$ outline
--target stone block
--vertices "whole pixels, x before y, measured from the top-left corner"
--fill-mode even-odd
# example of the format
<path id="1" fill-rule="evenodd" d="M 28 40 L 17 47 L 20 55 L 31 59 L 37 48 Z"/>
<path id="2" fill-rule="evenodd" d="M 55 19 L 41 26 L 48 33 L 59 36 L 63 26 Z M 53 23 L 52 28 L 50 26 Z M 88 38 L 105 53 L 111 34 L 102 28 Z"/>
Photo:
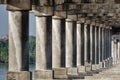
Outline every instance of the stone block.
<path id="1" fill-rule="evenodd" d="M 92 70 L 96 70 L 96 64 L 93 64 L 92 66 Z"/>
<path id="2" fill-rule="evenodd" d="M 52 16 L 53 14 L 53 8 L 49 6 L 46 7 L 46 6 L 41 7 L 35 6 L 33 9 L 34 14 L 37 16 Z"/>
<path id="3" fill-rule="evenodd" d="M 62 18 L 66 18 L 67 16 L 66 17 L 66 12 L 64 11 L 56 11 L 55 10 L 54 15 L 59 17 Z"/>
<path id="4" fill-rule="evenodd" d="M 7 10 L 30 10 L 31 8 L 31 2 L 30 1 L 32 0 L 7 0 Z"/>
<path id="5" fill-rule="evenodd" d="M 36 70 L 34 74 L 34 80 L 47 79 L 53 79 L 53 71 L 51 70 Z"/>
<path id="6" fill-rule="evenodd" d="M 78 73 L 85 73 L 85 66 L 78 66 Z"/>
<path id="7" fill-rule="evenodd" d="M 54 68 L 53 71 L 53 78 L 56 79 L 67 79 L 68 78 L 67 73 L 67 69 L 65 68 Z"/>
<path id="8" fill-rule="evenodd" d="M 32 80 L 32 73 L 30 72 L 25 71 L 22 71 L 18 72 L 8 72 L 7 75 L 7 80 Z"/>
<path id="9" fill-rule="evenodd" d="M 91 63 L 87 63 L 86 61 L 85 66 L 85 71 L 91 71 L 92 70 L 92 66 Z"/>
<path id="10" fill-rule="evenodd" d="M 78 75 L 78 68 L 67 68 L 67 74 L 70 75 Z"/>
<path id="11" fill-rule="evenodd" d="M 99 68 L 103 68 L 102 62 L 99 63 Z"/>

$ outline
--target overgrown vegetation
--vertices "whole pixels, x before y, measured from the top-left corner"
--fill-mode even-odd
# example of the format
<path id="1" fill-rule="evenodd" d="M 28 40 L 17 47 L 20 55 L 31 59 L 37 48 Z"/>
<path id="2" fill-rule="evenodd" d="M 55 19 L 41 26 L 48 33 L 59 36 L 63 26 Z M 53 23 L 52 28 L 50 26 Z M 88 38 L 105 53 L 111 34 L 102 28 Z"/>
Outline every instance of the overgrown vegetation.
<path id="1" fill-rule="evenodd" d="M 1 40 L 0 43 L 0 63 L 8 63 L 8 40 Z M 29 55 L 30 63 L 34 63 L 35 61 L 35 37 L 34 36 L 30 36 L 29 39 L 29 52 L 30 50 Z"/>

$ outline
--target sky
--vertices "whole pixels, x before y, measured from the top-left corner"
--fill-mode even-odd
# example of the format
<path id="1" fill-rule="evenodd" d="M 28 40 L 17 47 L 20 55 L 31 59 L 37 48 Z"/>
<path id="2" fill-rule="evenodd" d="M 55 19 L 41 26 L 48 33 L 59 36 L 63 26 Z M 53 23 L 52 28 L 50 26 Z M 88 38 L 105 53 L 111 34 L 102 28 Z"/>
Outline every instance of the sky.
<path id="1" fill-rule="evenodd" d="M 8 22 L 8 11 L 6 10 L 6 6 L 5 5 L 1 5 L 0 3 L 0 36 L 7 35 L 8 35 L 8 25 L 9 27 Z M 29 35 L 31 35 L 35 36 L 36 28 L 35 17 L 33 13 L 30 13 L 29 16 L 29 28 L 30 26 L 29 31 Z"/>

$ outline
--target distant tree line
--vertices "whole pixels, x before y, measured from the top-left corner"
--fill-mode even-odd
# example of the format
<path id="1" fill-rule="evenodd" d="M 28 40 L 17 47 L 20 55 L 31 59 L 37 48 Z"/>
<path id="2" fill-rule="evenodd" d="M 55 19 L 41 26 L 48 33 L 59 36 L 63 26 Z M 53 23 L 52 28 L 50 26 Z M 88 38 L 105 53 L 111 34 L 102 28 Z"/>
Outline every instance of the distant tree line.
<path id="1" fill-rule="evenodd" d="M 0 40 L 0 63 L 8 63 L 8 40 Z M 35 37 L 34 36 L 30 36 L 29 39 L 29 57 L 30 63 L 35 63 L 35 46 L 36 48 L 35 43 Z"/>

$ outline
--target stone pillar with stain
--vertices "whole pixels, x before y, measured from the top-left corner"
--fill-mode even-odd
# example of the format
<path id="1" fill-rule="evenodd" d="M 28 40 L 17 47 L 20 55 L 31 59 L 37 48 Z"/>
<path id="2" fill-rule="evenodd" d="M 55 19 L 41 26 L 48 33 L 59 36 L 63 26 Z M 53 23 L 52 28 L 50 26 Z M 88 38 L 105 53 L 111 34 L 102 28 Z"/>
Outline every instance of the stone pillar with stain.
<path id="1" fill-rule="evenodd" d="M 91 60 L 90 56 L 91 58 L 90 49 L 90 24 L 92 22 L 88 19 L 86 19 L 84 26 L 84 61 L 85 71 L 87 72 L 91 71 L 92 67 L 92 64 Z"/>
<path id="2" fill-rule="evenodd" d="M 110 27 L 109 32 L 109 39 L 110 43 L 109 41 L 110 47 L 110 65 L 111 67 L 113 62 L 112 53 L 112 27 Z"/>
<path id="3" fill-rule="evenodd" d="M 13 0 L 7 3 L 7 9 L 9 13 L 9 66 L 7 76 L 7 80 L 31 80 L 31 76 L 32 77 L 30 72 L 29 71 L 29 13 L 30 7 L 29 0 L 16 2 L 17 1 Z"/>
<path id="4" fill-rule="evenodd" d="M 32 9 L 34 14 L 36 18 L 36 65 L 34 74 L 34 78 L 35 80 L 46 79 L 53 79 L 52 63 L 52 19 L 53 11 L 52 2 L 49 0 L 41 0 L 34 2 L 34 3 L 32 7 L 34 9 Z M 44 4 L 48 5 L 50 6 L 45 6 Z"/>
<path id="5" fill-rule="evenodd" d="M 103 24 L 102 31 L 102 69 L 104 66 L 104 49 L 105 51 L 104 46 L 104 26 Z"/>
<path id="6" fill-rule="evenodd" d="M 36 16 L 36 68 L 35 68 L 36 70 L 34 75 L 35 79 L 34 77 L 35 80 L 42 79 L 51 79 L 53 78 L 52 74 L 53 74 L 51 69 L 52 67 L 53 66 L 48 66 L 49 63 L 49 65 L 52 64 L 52 48 L 51 50 L 50 46 L 52 47 L 50 42 L 52 41 L 51 38 L 52 38 L 52 34 L 50 30 L 52 25 L 48 23 L 51 23 L 52 19 L 51 17 L 41 16 L 42 17 Z M 49 22 L 48 20 L 49 17 Z M 49 31 L 48 29 L 49 26 Z"/>
<path id="7" fill-rule="evenodd" d="M 73 20 L 69 19 L 66 19 L 66 30 L 65 28 L 66 32 L 65 30 L 66 34 L 66 42 L 65 40 L 66 44 L 66 65 L 68 77 L 69 76 L 79 75 L 77 73 L 77 67 L 74 67 L 74 63 L 73 65 L 74 59 L 73 61 L 74 57 L 74 52 L 75 54 L 74 50 L 74 46 L 73 39 L 74 41 L 74 37 L 73 33 L 74 35 L 74 30 L 75 26 L 73 24 Z"/>
<path id="8" fill-rule="evenodd" d="M 86 73 L 84 63 L 84 28 L 85 18 L 81 18 L 77 23 L 77 62 L 78 72 L 79 74 L 83 74 L 84 73 L 85 74 Z"/>
<path id="9" fill-rule="evenodd" d="M 77 62 L 78 72 L 80 73 L 81 72 L 85 72 L 85 69 L 83 65 L 82 67 L 82 25 L 81 21 L 77 21 L 77 26 L 76 31 L 77 37 L 76 41 L 77 39 Z"/>
<path id="10" fill-rule="evenodd" d="M 104 48 L 105 46 L 104 51 L 104 68 L 107 68 L 108 59 L 107 58 L 107 28 L 105 26 L 104 35 Z"/>
<path id="11" fill-rule="evenodd" d="M 95 28 L 94 31 L 94 40 L 95 38 L 94 46 L 94 50 L 95 48 L 94 52 L 95 50 L 94 56 L 95 60 L 94 58 L 95 62 L 94 60 L 94 65 L 92 65 L 92 70 L 96 70 L 99 69 L 99 65 L 98 61 L 99 59 L 98 46 L 98 33 L 99 23 L 96 23 L 95 27 L 93 28 Z"/>
<path id="12" fill-rule="evenodd" d="M 66 78 L 67 78 L 67 72 L 66 68 L 62 67 L 61 63 L 62 65 L 62 58 L 63 60 L 62 55 L 62 50 L 61 46 L 62 42 L 61 43 L 62 34 L 61 36 L 62 31 L 61 33 L 62 25 L 64 25 L 60 22 L 62 22 L 62 18 L 57 16 L 53 16 L 52 19 L 52 66 L 54 73 L 53 77 L 56 78 L 63 78 L 61 79 Z"/>
<path id="13" fill-rule="evenodd" d="M 99 52 L 98 50 L 99 54 L 99 68 L 102 68 L 102 48 L 101 50 L 102 46 L 102 40 L 101 42 L 102 38 L 101 34 L 102 35 L 101 33 L 102 31 L 102 26 L 104 25 L 100 24 L 99 28 L 98 32 L 99 31 L 98 35 L 99 35 L 98 43 L 99 45 L 99 50 L 98 48 Z"/>

